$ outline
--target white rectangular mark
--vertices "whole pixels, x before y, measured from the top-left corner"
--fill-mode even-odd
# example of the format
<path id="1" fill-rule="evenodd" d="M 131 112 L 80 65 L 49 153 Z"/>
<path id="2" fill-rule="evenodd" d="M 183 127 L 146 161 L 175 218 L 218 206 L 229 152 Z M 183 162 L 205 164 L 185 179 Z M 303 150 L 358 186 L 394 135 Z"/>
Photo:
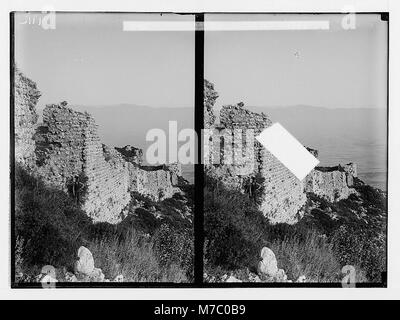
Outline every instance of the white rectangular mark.
<path id="1" fill-rule="evenodd" d="M 283 164 L 300 180 L 303 180 L 319 162 L 302 144 L 281 125 L 276 123 L 262 131 L 260 135 L 255 138 Z"/>

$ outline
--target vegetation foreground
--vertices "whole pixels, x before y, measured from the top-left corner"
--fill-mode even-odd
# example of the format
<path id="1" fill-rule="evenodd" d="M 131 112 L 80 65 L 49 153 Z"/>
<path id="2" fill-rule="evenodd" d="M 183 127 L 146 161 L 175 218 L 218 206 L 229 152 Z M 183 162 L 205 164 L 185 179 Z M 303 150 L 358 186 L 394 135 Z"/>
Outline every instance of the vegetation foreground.
<path id="1" fill-rule="evenodd" d="M 15 180 L 15 282 L 37 282 L 43 265 L 51 265 L 55 267 L 58 281 L 66 281 L 67 275 L 74 270 L 78 248 L 83 245 L 91 251 L 97 267 L 103 271 L 106 278 L 113 279 L 121 274 L 125 282 L 191 282 L 193 278 L 193 265 L 192 194 L 192 185 L 182 186 L 182 193 L 160 202 L 154 202 L 143 196 L 135 194 L 128 208 L 125 219 L 117 225 L 102 223 L 93 224 L 91 219 L 80 209 L 77 199 L 64 192 L 46 187 L 43 182 L 33 177 L 20 166 L 16 164 Z"/>
<path id="2" fill-rule="evenodd" d="M 271 225 L 256 206 L 257 199 L 250 198 L 248 194 L 228 189 L 218 181 L 206 175 L 205 200 L 205 267 L 206 281 L 211 282 L 225 281 L 229 275 L 242 282 L 254 281 L 260 257 L 260 252 L 263 247 L 269 248 L 275 253 L 279 268 L 284 269 L 289 280 L 301 282 L 319 282 L 340 283 L 344 276 L 341 269 L 347 265 L 355 267 L 356 282 L 381 283 L 385 281 L 382 276 L 386 270 L 386 193 L 367 185 L 357 178 L 355 188 L 357 193 L 344 200 L 334 203 L 329 202 L 311 193 L 307 194 L 307 203 L 303 209 L 304 217 L 295 225 L 281 224 Z"/>

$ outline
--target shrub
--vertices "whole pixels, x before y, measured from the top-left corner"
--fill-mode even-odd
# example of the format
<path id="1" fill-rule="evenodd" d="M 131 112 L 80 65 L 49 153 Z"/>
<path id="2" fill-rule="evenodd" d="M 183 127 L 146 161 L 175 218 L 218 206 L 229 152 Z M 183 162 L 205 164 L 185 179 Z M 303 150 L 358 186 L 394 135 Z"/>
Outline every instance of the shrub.
<path id="1" fill-rule="evenodd" d="M 333 244 L 333 248 L 342 266 L 347 265 L 351 265 L 359 267 L 364 271 L 369 281 L 374 282 L 382 282 L 382 272 L 386 271 L 386 258 L 385 241 L 376 235 L 374 231 L 363 228 L 357 228 L 353 226 L 343 225 L 333 234 L 331 241 Z"/>
<path id="2" fill-rule="evenodd" d="M 367 185 L 360 185 L 358 184 L 357 188 L 356 186 L 357 191 L 361 194 L 361 198 L 369 205 L 382 209 L 386 211 L 387 209 L 387 199 L 386 195 L 382 192 L 379 191 L 375 188 L 371 186 Z"/>
<path id="3" fill-rule="evenodd" d="M 262 202 L 265 188 L 264 185 L 265 178 L 259 173 L 258 173 L 253 177 L 249 177 L 245 178 L 242 184 L 244 191 L 248 196 L 251 199 L 259 206 Z"/>
<path id="4" fill-rule="evenodd" d="M 15 258 L 15 275 L 18 276 L 19 276 L 19 274 L 23 272 L 24 268 L 23 248 L 24 244 L 24 240 L 20 237 L 17 236 L 15 246 L 15 252 L 14 250 Z"/>
<path id="5" fill-rule="evenodd" d="M 57 266 L 69 266 L 74 262 L 76 250 L 85 237 L 91 221 L 86 215 L 66 193 L 53 189 L 45 187 L 43 182 L 31 176 L 17 164 L 15 174 L 15 218 L 16 236 L 25 239 L 22 257 L 25 263 L 29 265 L 37 264 L 41 265 L 46 264 L 51 264 Z"/>
<path id="6" fill-rule="evenodd" d="M 142 230 L 145 233 L 153 234 L 160 225 L 159 220 L 151 213 L 147 210 L 142 208 L 138 208 L 134 211 L 136 215 L 134 219 L 133 216 L 128 216 L 125 220 L 120 223 L 119 228 L 123 228 L 127 230 L 134 228 L 138 230 Z"/>
<path id="7" fill-rule="evenodd" d="M 167 267 L 174 265 L 181 267 L 185 272 L 186 276 L 191 280 L 193 279 L 194 253 L 194 243 L 193 234 L 184 229 L 179 230 L 165 223 L 155 232 L 153 239 L 154 247 L 161 265 Z"/>
<path id="8" fill-rule="evenodd" d="M 209 179 L 204 195 L 205 201 L 204 213 L 205 217 L 204 230 L 207 243 L 205 259 L 213 266 L 219 266 L 223 268 L 236 268 L 247 267 L 256 264 L 262 244 L 263 235 L 265 230 L 265 219 L 261 213 L 255 209 L 255 203 L 246 195 L 234 190 L 228 190 L 216 182 Z"/>
<path id="9" fill-rule="evenodd" d="M 67 189 L 69 194 L 71 198 L 75 200 L 78 205 L 82 205 L 85 201 L 87 196 L 88 189 L 87 191 L 87 183 L 88 179 L 86 175 L 82 172 L 80 174 L 75 177 L 72 178 L 67 181 Z"/>

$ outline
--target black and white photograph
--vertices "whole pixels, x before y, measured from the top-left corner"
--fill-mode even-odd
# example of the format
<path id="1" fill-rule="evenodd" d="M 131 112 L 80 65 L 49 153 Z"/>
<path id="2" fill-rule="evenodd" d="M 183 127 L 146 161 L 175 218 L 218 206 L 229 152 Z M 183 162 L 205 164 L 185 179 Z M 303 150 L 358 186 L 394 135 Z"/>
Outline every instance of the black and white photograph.
<path id="1" fill-rule="evenodd" d="M 86 309 L 115 317 L 116 311 L 130 310 L 148 319 L 255 318 L 267 310 L 311 310 L 313 300 L 344 300 L 352 310 L 361 310 L 357 300 L 398 298 L 400 286 L 400 214 L 400 142 L 399 138 L 400 70 L 400 2 L 393 0 L 256 0 L 244 1 L 213 0 L 127 1 L 87 0 L 6 0 L 0 4 L 2 54 L 0 58 L 1 137 L 0 200 L 2 207 L 0 231 L 0 299 L 36 300 L 43 303 L 12 307 L 21 311 L 46 310 L 49 300 L 59 300 L 58 310 L 73 311 L 61 300 L 115 300 L 114 306 L 84 304 Z M 285 308 L 279 300 L 293 300 L 293 308 Z M 326 304 L 323 308 L 339 313 L 344 309 Z M 116 300 L 141 300 L 129 306 Z"/>
<path id="2" fill-rule="evenodd" d="M 14 152 L 12 160 L 14 196 L 12 242 L 13 286 L 33 285 L 56 286 L 64 284 L 120 282 L 135 283 L 193 283 L 194 240 L 193 229 L 194 191 L 194 163 L 187 151 L 193 142 L 194 114 L 194 15 L 161 14 L 34 12 L 16 12 L 11 15 L 12 20 L 14 52 L 12 70 L 13 102 L 11 108 L 13 124 Z M 149 23 L 153 26 L 177 23 L 190 26 L 183 31 L 148 28 Z"/>
<path id="3" fill-rule="evenodd" d="M 206 14 L 204 42 L 204 123 L 205 130 L 204 207 L 204 282 L 209 283 L 242 283 L 329 284 L 386 286 L 387 254 L 387 184 L 388 164 L 387 125 L 388 103 L 388 15 L 378 14 Z"/>

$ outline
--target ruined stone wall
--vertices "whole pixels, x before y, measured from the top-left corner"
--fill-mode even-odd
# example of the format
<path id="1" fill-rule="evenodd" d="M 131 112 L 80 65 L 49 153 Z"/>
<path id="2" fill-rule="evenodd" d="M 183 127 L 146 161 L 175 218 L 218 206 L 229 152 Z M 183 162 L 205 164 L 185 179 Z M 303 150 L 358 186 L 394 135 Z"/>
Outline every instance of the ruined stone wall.
<path id="1" fill-rule="evenodd" d="M 53 186 L 70 193 L 77 183 L 83 183 L 86 187 L 85 194 L 80 195 L 83 203 L 82 207 L 94 221 L 105 221 L 113 223 L 118 222 L 120 213 L 130 200 L 129 188 L 129 173 L 126 163 L 118 153 L 102 145 L 97 132 L 97 126 L 94 120 L 89 114 L 74 111 L 63 104 L 46 106 L 43 113 L 43 125 L 39 127 L 36 138 L 37 142 L 38 166 L 37 171 L 44 181 Z M 79 181 L 80 177 L 85 177 L 86 181 Z"/>
<path id="2" fill-rule="evenodd" d="M 333 202 L 348 198 L 355 190 L 352 188 L 353 184 L 353 177 L 356 177 L 357 173 L 356 164 L 351 163 L 344 166 L 330 167 L 316 167 L 304 180 L 304 186 L 305 192 L 311 192 L 329 201 Z"/>
<path id="3" fill-rule="evenodd" d="M 116 150 L 121 154 L 125 161 L 130 162 L 134 164 L 141 165 L 143 162 L 143 150 L 129 145 L 126 146 L 121 148 L 117 147 L 115 147 L 115 151 Z"/>
<path id="4" fill-rule="evenodd" d="M 255 134 L 259 134 L 263 129 L 268 127 L 272 125 L 272 122 L 268 116 L 263 113 L 259 114 L 251 111 L 245 108 L 243 101 L 235 105 L 229 105 L 223 106 L 220 112 L 220 122 L 224 127 L 229 128 L 238 128 L 253 129 L 255 130 Z"/>
<path id="5" fill-rule="evenodd" d="M 204 121 L 206 129 L 204 139 L 205 143 L 204 150 L 206 169 L 207 175 L 225 184 L 226 186 L 244 191 L 244 183 L 251 181 L 261 181 L 260 209 L 271 223 L 296 223 L 302 215 L 302 208 L 307 200 L 306 192 L 311 192 L 323 197 L 330 201 L 336 201 L 347 198 L 350 194 L 355 192 L 353 188 L 353 179 L 357 174 L 357 167 L 353 164 L 329 168 L 315 168 L 302 182 L 255 139 L 250 142 L 254 148 L 250 156 L 246 151 L 245 135 L 251 135 L 255 138 L 264 129 L 272 125 L 271 120 L 264 113 L 258 114 L 246 109 L 242 102 L 235 105 L 223 106 L 220 112 L 220 125 L 208 120 L 214 118 L 212 107 L 218 94 L 213 94 L 214 86 L 207 82 L 204 89 L 212 99 L 208 98 L 205 106 L 206 112 L 211 115 Z M 318 150 L 307 148 L 310 153 L 318 158 Z M 238 135 L 243 138 L 235 140 Z"/>
<path id="6" fill-rule="evenodd" d="M 272 125 L 272 121 L 265 115 L 252 112 L 244 108 L 243 102 L 235 105 L 223 106 L 220 112 L 220 124 L 205 126 L 209 129 L 205 135 L 205 148 L 206 162 L 215 165 L 206 167 L 207 174 L 231 188 L 244 189 L 245 184 L 256 180 L 261 181 L 260 209 L 272 224 L 281 222 L 294 223 L 298 221 L 300 210 L 307 200 L 303 185 L 287 168 L 258 142 L 255 138 L 263 130 Z"/>
<path id="7" fill-rule="evenodd" d="M 211 164 L 229 166 L 232 174 L 241 176 L 255 174 L 258 164 L 255 157 L 254 148 L 255 141 L 253 131 L 243 129 L 233 130 L 234 129 L 218 128 L 212 128 L 206 131 L 204 137 L 205 141 L 206 141 L 204 149 L 205 163 L 206 165 Z"/>
<path id="8" fill-rule="evenodd" d="M 163 166 L 150 168 L 141 168 L 142 153 L 140 149 L 131 147 L 118 148 L 129 153 L 123 154 L 101 143 L 97 130 L 97 126 L 93 118 L 87 113 L 76 112 L 67 107 L 66 102 L 46 106 L 43 113 L 43 124 L 37 125 L 38 118 L 35 107 L 40 96 L 35 83 L 16 70 L 15 79 L 15 122 L 15 149 L 16 161 L 50 186 L 67 192 L 78 201 L 89 216 L 96 222 L 106 222 L 115 223 L 121 220 L 121 212 L 131 199 L 131 192 L 135 191 L 148 196 L 155 200 L 161 200 L 171 196 L 178 191 L 175 185 L 181 172 L 180 165 Z"/>
<path id="9" fill-rule="evenodd" d="M 300 214 L 300 210 L 306 201 L 306 195 L 304 191 L 302 182 L 295 177 L 288 169 L 256 140 L 254 139 L 253 171 L 248 175 L 253 176 L 259 173 L 262 179 L 262 193 L 260 209 L 271 223 L 278 223 L 282 222 L 289 223 L 293 223 L 297 222 Z M 255 137 L 264 129 L 272 125 L 272 121 L 264 114 L 255 113 L 245 109 L 243 103 L 232 106 L 226 106 L 222 108 L 220 118 L 221 122 L 225 127 L 235 129 L 241 128 L 244 131 L 252 130 Z M 248 162 L 251 159 L 247 158 Z"/>
<path id="10" fill-rule="evenodd" d="M 348 163 L 343 166 L 343 170 L 346 174 L 347 185 L 351 188 L 354 184 L 354 178 L 357 177 L 357 165 L 354 163 Z"/>
<path id="11" fill-rule="evenodd" d="M 300 209 L 303 207 L 307 200 L 302 181 L 301 181 L 288 169 L 266 149 L 261 149 L 261 164 L 260 173 L 264 180 L 263 183 L 263 197 L 260 209 L 269 220 L 272 223 L 288 223 L 292 224 L 297 222 L 302 216 Z"/>
<path id="12" fill-rule="evenodd" d="M 41 177 L 47 184 L 58 188 L 67 191 L 67 186 L 71 179 L 78 176 L 83 170 L 83 151 L 85 146 L 86 130 L 88 123 L 88 116 L 82 113 L 77 113 L 60 105 L 48 105 L 43 112 L 43 123 L 37 129 L 35 136 L 37 163 L 37 171 Z"/>
<path id="13" fill-rule="evenodd" d="M 149 197 L 155 201 L 160 201 L 166 198 L 172 197 L 172 195 L 178 191 L 177 185 L 177 181 L 173 179 L 174 174 L 167 170 L 162 166 L 151 169 L 148 168 L 144 169 L 137 167 L 130 167 L 131 173 L 130 189 L 139 193 L 145 195 Z"/>
<path id="14" fill-rule="evenodd" d="M 26 167 L 30 168 L 35 165 L 35 144 L 33 140 L 33 136 L 35 132 L 38 118 L 35 108 L 37 102 L 41 95 L 34 82 L 24 76 L 17 68 L 14 75 L 15 76 L 14 95 L 14 115 L 15 161 L 16 161 L 22 164 Z"/>
<path id="15" fill-rule="evenodd" d="M 115 223 L 121 220 L 121 212 L 129 202 L 131 198 L 130 191 L 136 191 L 157 201 L 170 197 L 177 191 L 174 178 L 180 167 L 171 167 L 172 172 L 166 167 L 141 167 L 136 162 L 139 152 L 135 152 L 135 161 L 126 161 L 127 155 L 122 154 L 118 151 L 101 143 L 97 130 L 97 126 L 94 120 L 89 114 L 77 112 L 62 105 L 49 105 L 44 110 L 43 123 L 36 138 L 38 142 L 37 152 L 41 161 L 38 170 L 41 176 L 47 183 L 64 190 L 70 192 L 71 183 L 75 183 L 82 172 L 86 179 L 84 183 L 86 187 L 84 201 L 82 207 L 94 221 Z"/>
<path id="16" fill-rule="evenodd" d="M 214 89 L 214 85 L 210 82 L 206 80 L 204 80 L 204 114 L 205 128 L 209 127 L 214 124 L 216 118 L 214 112 L 213 107 L 217 98 L 218 98 L 218 94 Z"/>
<path id="17" fill-rule="evenodd" d="M 84 175 L 88 178 L 87 185 L 87 197 L 83 209 L 96 221 L 103 221 L 115 223 L 121 220 L 120 212 L 130 202 L 129 177 L 128 165 L 116 151 L 111 152 L 106 160 L 104 153 L 102 144 L 97 133 L 97 127 L 92 118 L 86 132 L 86 136 L 84 152 Z"/>
<path id="18" fill-rule="evenodd" d="M 169 172 L 172 185 L 175 186 L 179 185 L 181 182 L 182 181 L 186 181 L 185 179 L 181 179 L 180 181 L 179 177 L 182 177 L 182 167 L 180 163 L 173 163 L 169 164 L 165 164 L 163 167 L 164 170 Z"/>

